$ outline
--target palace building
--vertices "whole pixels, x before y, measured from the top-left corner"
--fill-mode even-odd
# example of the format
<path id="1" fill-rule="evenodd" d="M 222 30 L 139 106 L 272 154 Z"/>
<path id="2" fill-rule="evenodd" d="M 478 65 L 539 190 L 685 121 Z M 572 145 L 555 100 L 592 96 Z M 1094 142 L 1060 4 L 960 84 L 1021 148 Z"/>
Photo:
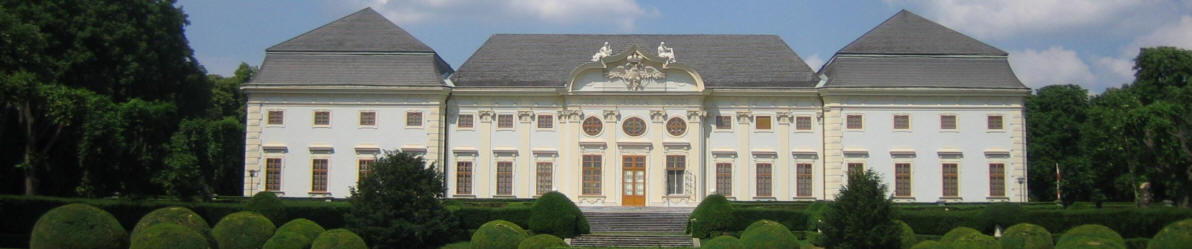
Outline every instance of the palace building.
<path id="1" fill-rule="evenodd" d="M 549 191 L 561 191 L 582 206 L 695 206 L 706 195 L 718 193 L 739 201 L 809 201 L 833 199 L 851 171 L 872 170 L 882 176 L 894 200 L 902 202 L 1026 202 L 1024 101 L 1031 91 L 1020 82 L 1008 64 L 1006 52 L 907 11 L 901 11 L 838 51 L 818 72 L 809 67 L 780 37 L 774 35 L 588 34 L 497 34 L 490 37 L 467 61 L 454 70 L 429 47 L 371 9 L 365 9 L 268 48 L 259 73 L 243 87 L 248 97 L 244 195 L 268 190 L 287 197 L 347 198 L 350 189 L 386 149 L 415 153 L 446 176 L 448 198 L 533 198 Z"/>

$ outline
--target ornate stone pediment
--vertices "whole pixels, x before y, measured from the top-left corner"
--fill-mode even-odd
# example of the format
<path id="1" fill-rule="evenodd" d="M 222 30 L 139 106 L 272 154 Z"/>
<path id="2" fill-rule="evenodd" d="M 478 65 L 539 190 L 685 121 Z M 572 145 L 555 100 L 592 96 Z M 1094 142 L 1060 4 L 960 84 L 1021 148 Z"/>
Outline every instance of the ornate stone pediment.
<path id="1" fill-rule="evenodd" d="M 569 90 L 585 92 L 621 92 L 625 91 L 644 92 L 695 92 L 703 90 L 702 78 L 690 67 L 677 62 L 674 48 L 667 47 L 664 42 L 659 44 L 656 51 L 639 49 L 638 45 L 631 45 L 615 54 L 613 49 L 607 42 L 591 56 L 591 62 L 579 66 L 572 73 L 569 85 Z"/>
<path id="2" fill-rule="evenodd" d="M 637 91 L 643 89 L 643 80 L 661 80 L 666 78 L 666 73 L 653 66 L 647 64 L 646 56 L 639 51 L 635 50 L 626 57 L 626 62 L 611 69 L 605 70 L 605 77 L 612 79 L 619 79 L 625 81 L 627 89 Z"/>

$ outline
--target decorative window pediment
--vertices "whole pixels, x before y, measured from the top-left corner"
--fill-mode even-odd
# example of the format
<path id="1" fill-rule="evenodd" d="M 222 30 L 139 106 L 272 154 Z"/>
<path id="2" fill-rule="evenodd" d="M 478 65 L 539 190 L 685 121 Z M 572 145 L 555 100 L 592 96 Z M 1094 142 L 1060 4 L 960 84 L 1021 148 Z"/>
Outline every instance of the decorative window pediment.
<path id="1" fill-rule="evenodd" d="M 605 42 L 592 57 L 590 62 L 580 66 L 572 72 L 569 87 L 570 91 L 589 92 L 623 92 L 627 91 L 638 92 L 696 92 L 703 91 L 702 78 L 691 68 L 678 62 L 675 49 L 660 43 L 656 52 L 639 49 L 636 45 L 630 45 L 625 50 L 615 54 L 609 43 Z"/>

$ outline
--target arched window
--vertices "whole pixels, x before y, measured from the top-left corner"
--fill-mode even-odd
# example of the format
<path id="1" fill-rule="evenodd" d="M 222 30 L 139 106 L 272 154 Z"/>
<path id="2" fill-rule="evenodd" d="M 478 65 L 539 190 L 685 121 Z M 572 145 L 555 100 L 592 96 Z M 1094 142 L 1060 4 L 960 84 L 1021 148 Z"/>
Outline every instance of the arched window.
<path id="1" fill-rule="evenodd" d="M 646 128 L 645 123 L 642 119 L 635 117 L 626 120 L 622 125 L 624 131 L 627 135 L 634 136 L 639 136 L 644 134 Z"/>
<path id="2" fill-rule="evenodd" d="M 669 134 L 673 136 L 682 136 L 685 132 L 687 127 L 686 126 L 685 121 L 678 117 L 674 117 L 669 120 L 666 125 L 666 128 Z"/>
<path id="3" fill-rule="evenodd" d="M 600 134 L 602 127 L 601 120 L 598 118 L 593 116 L 585 119 L 582 125 L 582 128 L 585 133 L 590 136 L 596 136 Z"/>

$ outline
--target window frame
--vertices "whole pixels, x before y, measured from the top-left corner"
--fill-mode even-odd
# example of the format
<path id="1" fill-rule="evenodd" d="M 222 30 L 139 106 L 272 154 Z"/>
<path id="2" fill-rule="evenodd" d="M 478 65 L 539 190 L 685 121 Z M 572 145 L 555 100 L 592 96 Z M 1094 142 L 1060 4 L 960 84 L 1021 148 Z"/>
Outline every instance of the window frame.
<path id="1" fill-rule="evenodd" d="M 863 131 L 865 128 L 865 114 L 854 113 L 852 114 L 845 114 L 844 123 L 844 127 L 846 131 Z M 850 126 L 850 122 L 849 121 L 851 117 L 858 117 L 859 119 L 858 124 L 859 126 L 855 128 Z"/>
<path id="2" fill-rule="evenodd" d="M 426 123 L 424 113 L 421 111 L 405 111 L 405 128 L 424 128 Z M 417 120 L 418 124 L 414 125 L 411 125 L 411 117 L 412 113 L 417 115 Z"/>
<path id="3" fill-rule="evenodd" d="M 494 185 L 495 183 L 494 194 L 496 196 L 514 196 L 514 165 L 513 161 L 497 161 L 495 165 L 495 178 Z"/>
<path id="4" fill-rule="evenodd" d="M 496 114 L 496 124 L 497 122 L 496 129 L 499 130 L 511 130 L 515 129 L 516 125 L 515 115 L 511 113 L 506 113 L 502 114 Z M 503 117 L 508 117 L 508 125 L 507 127 L 503 125 L 504 122 L 502 121 Z"/>
<path id="5" fill-rule="evenodd" d="M 794 126 L 796 132 L 812 132 L 814 128 L 814 121 L 811 115 L 797 115 L 794 120 L 795 122 Z M 808 119 L 807 120 L 807 125 L 805 128 L 801 128 L 799 124 L 800 122 L 799 120 L 804 118 Z"/>
<path id="6" fill-rule="evenodd" d="M 755 196 L 760 197 L 773 197 L 773 164 L 769 162 L 761 162 L 759 163 L 755 163 Z"/>
<path id="7" fill-rule="evenodd" d="M 536 174 L 535 182 L 536 196 L 540 196 L 554 190 L 553 189 L 553 175 L 554 171 L 553 168 L 554 166 L 552 162 L 540 161 L 535 163 L 535 176 Z M 544 165 L 546 170 L 544 171 Z"/>
<path id="8" fill-rule="evenodd" d="M 796 169 L 796 197 L 812 197 L 814 190 L 814 164 L 806 162 L 795 163 Z M 805 166 L 806 172 L 803 171 Z"/>
<path id="9" fill-rule="evenodd" d="M 727 162 L 720 162 L 715 164 L 715 175 L 716 193 L 720 194 L 726 197 L 732 197 L 733 185 L 732 173 L 733 163 Z"/>
<path id="10" fill-rule="evenodd" d="M 1005 115 L 999 114 L 989 114 L 985 117 L 987 117 L 986 124 L 986 129 L 987 131 L 996 132 L 1000 132 L 1005 131 Z M 994 117 L 997 117 L 999 121 L 998 124 L 998 128 L 991 128 L 990 126 L 991 122 Z"/>
<path id="11" fill-rule="evenodd" d="M 647 135 L 649 128 L 649 124 L 641 118 L 637 117 L 630 117 L 622 121 L 620 125 L 624 134 L 631 137 L 639 137 Z M 631 133 L 629 129 L 630 127 L 628 124 L 631 122 L 639 123 L 634 125 L 640 125 L 640 131 L 635 134 Z"/>
<path id="12" fill-rule="evenodd" d="M 988 169 L 989 185 L 989 191 L 988 196 L 992 198 L 1002 198 L 1006 197 L 1006 186 L 1007 188 L 1006 179 L 1006 162 L 989 162 L 985 165 L 987 165 Z M 995 176 L 994 165 L 998 165 L 1000 169 L 998 176 L 1000 177 L 1000 188 L 995 188 Z M 1001 192 L 994 192 L 995 189 Z"/>
<path id="13" fill-rule="evenodd" d="M 846 172 L 845 178 L 847 179 L 849 175 L 853 174 L 854 173 L 853 168 L 853 166 L 858 166 L 860 171 L 860 173 L 864 173 L 866 169 L 866 162 L 858 161 L 849 161 L 845 162 L 845 174 Z"/>
<path id="14" fill-rule="evenodd" d="M 939 164 L 941 168 L 941 198 L 949 199 L 953 199 L 960 198 L 961 186 L 960 182 L 961 168 L 959 162 L 951 161 L 944 161 Z M 955 167 L 955 171 L 950 176 L 956 178 L 952 180 L 952 184 L 956 186 L 953 187 L 954 194 L 949 195 L 949 183 L 948 179 L 950 175 L 948 173 L 946 169 L 948 165 L 952 165 Z"/>
<path id="15" fill-rule="evenodd" d="M 911 162 L 903 161 L 894 163 L 894 190 L 893 197 L 913 197 L 913 165 Z M 899 167 L 905 164 L 905 172 L 901 172 Z"/>
<path id="16" fill-rule="evenodd" d="M 685 175 L 686 163 L 687 163 L 685 155 L 667 155 L 665 161 L 666 159 L 666 195 L 682 195 L 686 192 L 683 185 L 683 176 Z M 677 179 L 674 178 L 676 173 L 677 173 Z"/>
<path id="17" fill-rule="evenodd" d="M 457 114 L 456 121 L 456 129 L 459 130 L 471 130 L 475 129 L 475 114 L 471 113 L 459 113 L 461 114 Z M 463 115 L 468 117 L 468 126 L 460 126 Z"/>
<path id="18" fill-rule="evenodd" d="M 597 196 L 602 195 L 602 174 L 603 155 L 597 154 L 585 154 L 581 156 L 581 195 L 588 196 Z"/>
<path id="19" fill-rule="evenodd" d="M 378 115 L 377 111 L 373 110 L 362 110 L 358 112 L 358 123 L 359 127 L 364 128 L 374 128 L 378 127 Z M 367 113 L 372 115 L 372 124 L 364 124 L 366 112 Z"/>
<path id="20" fill-rule="evenodd" d="M 598 137 L 603 133 L 604 123 L 599 117 L 594 116 L 590 116 L 586 118 L 581 122 L 581 132 L 590 137 Z M 594 128 L 596 132 L 589 132 L 588 128 Z M 589 121 L 596 121 L 593 123 L 589 123 Z"/>
<path id="21" fill-rule="evenodd" d="M 535 121 L 536 125 L 535 126 L 537 130 L 553 130 L 555 126 L 554 115 L 550 114 L 536 114 Z M 547 127 L 542 127 L 545 123 Z"/>
<path id="22" fill-rule="evenodd" d="M 912 118 L 910 114 L 901 113 L 897 113 L 892 116 L 892 130 L 897 131 L 910 131 L 913 123 L 912 122 Z M 898 128 L 898 118 L 901 117 L 905 117 L 906 121 L 906 127 L 902 128 Z"/>
<path id="23" fill-rule="evenodd" d="M 282 172 L 284 168 L 284 157 L 266 157 L 265 160 L 264 182 L 265 186 L 265 191 L 272 192 L 281 192 Z M 277 160 L 277 165 L 276 169 L 271 169 L 269 164 L 270 160 Z M 275 180 L 270 180 L 271 174 L 274 179 Z M 270 185 L 274 185 L 274 187 L 270 189 Z"/>
<path id="24" fill-rule="evenodd" d="M 755 115 L 754 118 L 754 128 L 755 132 L 764 132 L 773 131 L 773 117 L 768 115 Z M 765 125 L 768 127 L 763 128 L 761 127 L 762 123 L 762 120 L 765 120 Z"/>
<path id="25" fill-rule="evenodd" d="M 313 113 L 312 118 L 312 127 L 319 128 L 327 128 L 331 127 L 332 121 L 331 111 L 329 110 L 325 110 L 319 109 L 321 110 L 313 110 L 312 113 Z M 325 113 L 327 117 L 326 120 L 326 124 L 319 124 L 319 114 L 321 113 Z"/>
<path id="26" fill-rule="evenodd" d="M 718 115 L 713 121 L 714 130 L 723 131 L 729 131 L 733 129 L 733 123 L 731 115 Z"/>
<path id="27" fill-rule="evenodd" d="M 473 179 L 474 165 L 472 161 L 456 161 L 456 195 L 471 195 L 473 188 Z M 464 169 L 464 164 L 466 164 L 466 172 Z M 466 176 L 466 181 L 463 180 L 465 176 Z"/>
<path id="28" fill-rule="evenodd" d="M 673 117 L 668 119 L 664 125 L 667 134 L 673 137 L 681 137 L 685 135 L 688 129 L 687 125 L 687 121 L 679 117 Z M 672 127 L 671 124 L 676 121 L 680 126 L 681 124 L 680 130 L 677 134 L 671 129 L 675 127 Z"/>
<path id="29" fill-rule="evenodd" d="M 939 116 L 939 130 L 946 132 L 954 132 L 959 131 L 959 118 L 957 114 L 951 113 L 940 113 Z M 945 117 L 951 117 L 953 121 L 953 127 L 950 129 L 945 128 L 945 122 L 944 124 Z"/>
<path id="30" fill-rule="evenodd" d="M 311 158 L 311 170 L 312 174 L 311 185 L 310 193 L 329 193 L 328 189 L 330 176 L 329 178 L 330 166 L 331 166 L 329 158 Z M 321 170 L 317 167 L 320 161 L 324 164 Z"/>
<path id="31" fill-rule="evenodd" d="M 265 123 L 267 127 L 285 127 L 285 110 L 281 109 L 267 109 L 265 116 Z M 275 112 L 280 115 L 278 123 L 272 123 L 272 114 Z"/>
<path id="32" fill-rule="evenodd" d="M 358 177 L 357 182 L 361 181 L 364 177 L 371 173 L 373 165 L 376 163 L 377 158 L 357 158 L 357 164 L 358 170 L 357 175 Z"/>

